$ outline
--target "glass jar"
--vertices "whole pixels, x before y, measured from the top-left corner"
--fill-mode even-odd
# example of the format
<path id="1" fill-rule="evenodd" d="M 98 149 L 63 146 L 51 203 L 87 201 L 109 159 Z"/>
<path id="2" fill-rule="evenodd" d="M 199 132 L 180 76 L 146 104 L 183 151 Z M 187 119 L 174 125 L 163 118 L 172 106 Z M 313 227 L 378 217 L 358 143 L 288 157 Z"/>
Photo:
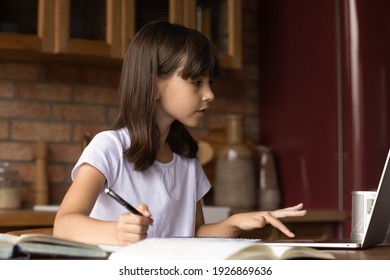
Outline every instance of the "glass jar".
<path id="1" fill-rule="evenodd" d="M 255 152 L 244 142 L 244 116 L 233 114 L 227 116 L 226 123 L 226 142 L 221 145 L 217 154 L 215 174 L 214 204 L 220 206 L 228 206 L 237 209 L 255 209 L 257 205 L 257 180 L 255 164 Z"/>
<path id="2" fill-rule="evenodd" d="M 0 162 L 0 209 L 16 209 L 21 207 L 21 184 L 17 170 L 11 168 L 9 162 Z"/>

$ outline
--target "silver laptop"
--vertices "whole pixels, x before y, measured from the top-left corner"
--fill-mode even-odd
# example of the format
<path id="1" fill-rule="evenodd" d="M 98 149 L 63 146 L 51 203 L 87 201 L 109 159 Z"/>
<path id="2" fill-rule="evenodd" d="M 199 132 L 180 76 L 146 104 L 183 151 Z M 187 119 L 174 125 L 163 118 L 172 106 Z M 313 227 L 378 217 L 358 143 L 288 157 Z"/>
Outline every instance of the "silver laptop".
<path id="1" fill-rule="evenodd" d="M 383 243 L 390 223 L 390 167 L 389 162 L 390 154 L 390 150 L 389 150 L 378 186 L 371 216 L 367 228 L 364 233 L 363 239 L 358 241 L 356 240 L 313 240 L 301 240 L 295 239 L 268 241 L 261 242 L 270 245 L 301 246 L 319 248 L 352 248 L 368 248 Z"/>

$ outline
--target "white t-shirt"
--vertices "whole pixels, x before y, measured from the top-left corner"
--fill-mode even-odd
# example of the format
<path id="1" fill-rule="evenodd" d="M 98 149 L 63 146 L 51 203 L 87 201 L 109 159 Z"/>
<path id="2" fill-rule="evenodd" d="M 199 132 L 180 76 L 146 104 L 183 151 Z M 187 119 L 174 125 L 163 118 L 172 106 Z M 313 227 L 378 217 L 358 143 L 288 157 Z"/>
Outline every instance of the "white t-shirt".
<path id="1" fill-rule="evenodd" d="M 210 184 L 198 160 L 185 158 L 175 154 L 172 161 L 168 163 L 162 163 L 157 161 L 146 171 L 140 172 L 133 170 L 133 165 L 124 158 L 123 153 L 130 145 L 130 137 L 127 129 L 120 129 L 101 132 L 95 136 L 85 149 L 72 171 L 72 180 L 76 177 L 81 164 L 88 163 L 95 167 L 103 173 L 107 181 L 106 185 L 128 202 L 135 207 L 141 204 L 147 204 L 154 220 L 153 226 L 149 226 L 148 237 L 158 237 L 191 236 L 195 234 L 196 203 L 210 190 Z M 89 216 L 94 218 L 107 221 L 116 221 L 122 213 L 127 212 L 125 208 L 105 193 L 103 188 Z"/>

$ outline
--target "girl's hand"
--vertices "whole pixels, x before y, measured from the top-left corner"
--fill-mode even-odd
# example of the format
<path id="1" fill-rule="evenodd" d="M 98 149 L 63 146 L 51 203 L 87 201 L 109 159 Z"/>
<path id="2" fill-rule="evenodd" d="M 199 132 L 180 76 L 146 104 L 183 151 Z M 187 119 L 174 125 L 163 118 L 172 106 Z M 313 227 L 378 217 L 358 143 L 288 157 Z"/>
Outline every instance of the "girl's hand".
<path id="1" fill-rule="evenodd" d="M 128 212 L 121 215 L 117 223 L 116 228 L 116 233 L 119 245 L 125 245 L 136 242 L 147 238 L 147 232 L 149 227 L 153 222 L 151 215 L 146 205 L 142 204 L 136 208 L 144 215 L 142 216 L 138 215 Z"/>
<path id="2" fill-rule="evenodd" d="M 278 218 L 303 216 L 306 214 L 306 210 L 302 210 L 303 204 L 301 203 L 294 206 L 272 211 L 265 211 L 235 214 L 237 220 L 236 224 L 238 228 L 245 231 L 252 230 L 259 228 L 263 228 L 266 224 L 270 224 L 285 234 L 289 237 L 296 237 Z"/>

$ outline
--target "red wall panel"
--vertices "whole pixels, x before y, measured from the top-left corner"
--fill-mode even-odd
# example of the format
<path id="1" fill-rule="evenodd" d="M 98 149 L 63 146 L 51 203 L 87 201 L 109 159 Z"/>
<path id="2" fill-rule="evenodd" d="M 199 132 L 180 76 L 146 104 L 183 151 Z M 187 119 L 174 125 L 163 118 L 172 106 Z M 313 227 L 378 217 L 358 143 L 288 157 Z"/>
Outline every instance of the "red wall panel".
<path id="1" fill-rule="evenodd" d="M 291 205 L 303 200 L 307 208 L 323 208 L 344 209 L 349 215 L 351 208 L 351 190 L 371 190 L 377 188 L 383 166 L 390 144 L 390 25 L 390 1 L 382 0 L 371 1 L 357 0 L 321 0 L 315 1 L 305 0 L 283 1 L 261 0 L 259 20 L 260 30 L 260 137 L 262 144 L 274 147 L 278 164 L 284 205 Z M 350 230 L 347 223 L 344 234 L 348 236 Z"/>
<path id="2" fill-rule="evenodd" d="M 308 208 L 337 208 L 337 186 L 338 182 L 337 147 L 337 70 L 335 29 L 336 31 L 335 7 L 333 1 L 322 1 L 320 6 L 317 1 L 261 1 L 260 33 L 260 137 L 262 144 L 273 147 L 278 161 L 283 195 L 285 205 L 291 205 L 303 201 Z"/>

